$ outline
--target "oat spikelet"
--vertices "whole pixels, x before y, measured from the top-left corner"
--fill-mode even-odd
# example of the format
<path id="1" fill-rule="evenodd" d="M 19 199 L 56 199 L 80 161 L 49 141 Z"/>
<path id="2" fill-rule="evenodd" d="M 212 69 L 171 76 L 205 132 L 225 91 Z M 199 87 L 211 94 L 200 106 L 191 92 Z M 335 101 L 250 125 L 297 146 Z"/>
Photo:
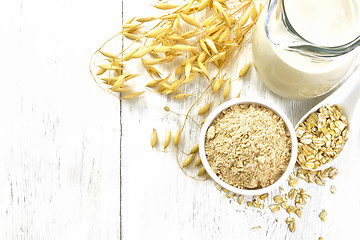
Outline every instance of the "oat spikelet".
<path id="1" fill-rule="evenodd" d="M 177 44 L 177 45 L 172 46 L 169 48 L 175 51 L 188 51 L 195 50 L 196 48 L 192 46 L 184 45 Z"/>
<path id="2" fill-rule="evenodd" d="M 225 86 L 223 92 L 223 96 L 225 100 L 229 95 L 231 88 L 231 80 L 228 80 L 227 84 Z"/>
<path id="3" fill-rule="evenodd" d="M 173 23 L 172 27 L 172 31 L 177 32 L 175 31 L 180 30 L 180 17 L 178 14 L 174 22 Z M 171 36 L 173 37 L 175 34 L 175 33 Z M 181 39 L 183 38 L 179 36 Z"/>
<path id="4" fill-rule="evenodd" d="M 253 3 L 251 10 L 251 18 L 253 22 L 256 18 L 258 14 L 257 10 L 254 4 Z"/>
<path id="5" fill-rule="evenodd" d="M 194 166 L 200 166 L 198 165 L 202 164 L 201 158 L 199 156 L 198 158 L 195 162 Z"/>
<path id="6" fill-rule="evenodd" d="M 160 27 L 156 28 L 150 31 L 146 34 L 145 33 L 145 37 L 151 38 L 155 38 L 163 34 L 170 29 L 168 28 L 170 27 Z"/>
<path id="7" fill-rule="evenodd" d="M 101 75 L 107 71 L 106 69 L 100 68 L 99 67 L 98 73 L 97 71 L 96 75 Z"/>
<path id="8" fill-rule="evenodd" d="M 130 93 L 121 98 L 121 99 L 128 100 L 132 99 L 138 96 L 143 94 L 145 91 L 141 91 L 143 92 L 136 92 Z"/>
<path id="9" fill-rule="evenodd" d="M 200 26 L 196 21 L 196 20 L 185 14 L 180 14 L 181 18 L 187 23 L 191 25 L 199 28 Z"/>
<path id="10" fill-rule="evenodd" d="M 151 138 L 151 145 L 153 149 L 157 143 L 158 139 L 157 133 L 155 129 L 153 127 Z"/>
<path id="11" fill-rule="evenodd" d="M 241 16 L 240 22 L 240 26 L 243 26 L 248 20 L 250 16 L 251 12 L 251 8 L 250 7 L 242 17 Z"/>
<path id="12" fill-rule="evenodd" d="M 198 152 L 199 148 L 199 144 L 197 144 L 191 149 L 190 154 L 194 154 Z"/>
<path id="13" fill-rule="evenodd" d="M 179 5 L 165 3 L 161 3 L 161 4 L 154 5 L 154 7 L 155 7 L 162 10 L 166 10 L 173 9 L 179 7 Z"/>
<path id="14" fill-rule="evenodd" d="M 151 80 L 151 81 L 147 83 L 146 87 L 154 87 L 158 85 L 162 80 L 163 82 L 163 79 L 160 79 L 156 80 Z"/>
<path id="15" fill-rule="evenodd" d="M 139 51 L 135 52 L 132 56 L 132 58 L 141 58 L 152 51 L 155 47 L 156 46 L 152 46 L 144 48 Z"/>
<path id="16" fill-rule="evenodd" d="M 104 65 L 99 65 L 99 67 L 105 70 L 119 70 L 122 68 L 119 66 L 115 66 L 111 64 L 102 64 Z"/>
<path id="17" fill-rule="evenodd" d="M 180 138 L 181 132 L 180 128 L 176 133 L 174 137 L 174 142 L 175 146 L 178 146 Z"/>
<path id="18" fill-rule="evenodd" d="M 186 5 L 186 6 L 183 10 L 183 11 L 185 14 L 189 14 L 190 12 L 191 7 L 194 1 L 195 0 L 190 0 Z"/>
<path id="19" fill-rule="evenodd" d="M 202 115 L 207 113 L 212 105 L 213 103 L 214 102 L 209 102 L 211 103 L 204 105 L 206 106 L 201 107 L 199 111 L 198 110 L 198 115 Z"/>
<path id="20" fill-rule="evenodd" d="M 138 23 L 127 23 L 122 26 L 124 29 L 130 30 L 128 29 L 133 29 L 138 27 L 141 25 Z"/>
<path id="21" fill-rule="evenodd" d="M 116 81 L 113 85 L 113 89 L 119 88 L 120 87 L 124 84 L 125 80 L 125 75 L 122 75 L 118 77 L 117 76 Z"/>
<path id="22" fill-rule="evenodd" d="M 125 79 L 124 77 L 125 81 L 127 81 L 136 77 L 140 76 L 142 74 L 126 74 Z"/>
<path id="23" fill-rule="evenodd" d="M 206 171 L 204 167 L 201 167 L 198 172 L 197 176 L 202 176 Z"/>
<path id="24" fill-rule="evenodd" d="M 171 130 L 169 130 L 165 138 L 164 145 L 164 150 L 169 146 L 171 139 Z M 165 107 L 164 109 L 166 110 Z"/>
<path id="25" fill-rule="evenodd" d="M 239 78 L 245 76 L 247 73 L 250 67 L 251 63 L 246 64 L 240 71 L 239 74 Z"/>
<path id="26" fill-rule="evenodd" d="M 205 40 L 208 46 L 211 48 L 214 53 L 219 54 L 219 53 L 214 43 L 210 38 L 206 38 Z"/>
<path id="27" fill-rule="evenodd" d="M 123 61 L 127 61 L 130 60 L 135 53 L 136 52 L 142 47 L 137 47 L 139 48 L 134 48 L 134 49 L 126 53 L 123 58 Z"/>
<path id="28" fill-rule="evenodd" d="M 226 81 L 225 79 L 224 81 L 222 76 L 221 78 L 220 78 L 214 83 L 213 88 L 214 89 L 212 89 L 215 94 L 222 86 Z"/>
<path id="29" fill-rule="evenodd" d="M 155 17 L 150 17 L 152 16 L 148 17 L 140 17 L 136 19 L 136 21 L 141 22 L 148 22 L 158 19 Z"/>
<path id="30" fill-rule="evenodd" d="M 204 64 L 203 64 L 199 62 L 198 64 L 203 74 L 209 79 L 209 74 Z"/>
<path id="31" fill-rule="evenodd" d="M 183 167 L 187 167 L 193 160 L 195 156 L 195 154 L 191 154 L 183 163 Z"/>
<path id="32" fill-rule="evenodd" d="M 111 89 L 115 92 L 122 93 L 126 93 L 134 91 L 133 90 L 129 88 L 120 87 L 118 88 L 113 88 Z"/>
<path id="33" fill-rule="evenodd" d="M 201 11 L 207 7 L 211 1 L 212 0 L 202 0 L 199 5 L 198 8 L 199 11 Z"/>
<path id="34" fill-rule="evenodd" d="M 115 54 L 101 51 L 99 52 L 106 57 L 114 59 L 118 59 L 118 56 Z"/>
<path id="35" fill-rule="evenodd" d="M 132 23 L 135 19 L 137 17 L 133 17 L 129 19 L 126 23 L 127 24 L 128 24 Z"/>
<path id="36" fill-rule="evenodd" d="M 185 74 L 186 78 L 189 78 L 191 71 L 191 67 L 192 69 L 191 64 L 189 61 L 187 64 L 186 62 L 185 69 Z"/>
<path id="37" fill-rule="evenodd" d="M 201 48 L 203 48 L 201 49 L 209 55 L 211 55 L 209 51 L 206 46 L 205 42 L 201 39 L 200 39 L 199 43 Z"/>
<path id="38" fill-rule="evenodd" d="M 192 94 L 178 94 L 173 98 L 177 100 L 182 100 L 188 98 L 190 96 L 192 96 Z"/>
<path id="39" fill-rule="evenodd" d="M 223 14 L 226 14 L 221 4 L 217 1 L 213 1 L 213 5 L 217 11 Z"/>
<path id="40" fill-rule="evenodd" d="M 154 65 L 162 63 L 164 60 L 161 58 L 155 58 L 157 59 L 152 59 L 148 60 L 142 59 L 143 64 L 146 65 Z"/>

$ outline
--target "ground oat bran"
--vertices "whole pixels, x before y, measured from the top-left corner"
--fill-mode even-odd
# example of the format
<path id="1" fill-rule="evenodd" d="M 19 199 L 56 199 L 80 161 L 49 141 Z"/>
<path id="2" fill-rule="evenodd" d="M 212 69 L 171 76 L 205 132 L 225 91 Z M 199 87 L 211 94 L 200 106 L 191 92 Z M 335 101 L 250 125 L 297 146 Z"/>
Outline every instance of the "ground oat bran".
<path id="1" fill-rule="evenodd" d="M 285 171 L 291 156 L 291 143 L 290 134 L 283 119 L 271 110 L 259 105 L 249 104 L 233 105 L 221 112 L 208 129 L 205 144 L 205 150 L 207 159 L 212 169 L 218 177 L 227 183 L 235 187 L 245 189 L 255 189 L 267 187 L 279 179 Z"/>

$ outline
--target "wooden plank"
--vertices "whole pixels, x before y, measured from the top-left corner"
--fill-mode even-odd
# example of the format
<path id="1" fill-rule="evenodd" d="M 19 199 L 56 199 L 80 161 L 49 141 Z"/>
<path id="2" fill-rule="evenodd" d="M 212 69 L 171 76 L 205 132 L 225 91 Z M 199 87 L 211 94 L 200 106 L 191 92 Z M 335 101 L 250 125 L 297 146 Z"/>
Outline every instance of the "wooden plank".
<path id="1" fill-rule="evenodd" d="M 3 113 L 0 121 L 1 135 L 1 169 L 0 184 L 2 191 L 0 195 L 0 239 L 119 239 L 120 185 L 119 177 L 120 157 L 120 121 L 118 100 L 99 89 L 92 81 L 88 69 L 88 63 L 91 55 L 100 44 L 117 31 L 116 27 L 121 23 L 122 1 L 48 1 L 38 0 L 30 1 L 9 1 L 1 11 L 1 21 L 9 24 L 1 24 L 2 36 L 6 38 L 1 63 L 2 69 L 6 69 L 2 75 L 5 85 L 1 90 L 0 103 Z"/>

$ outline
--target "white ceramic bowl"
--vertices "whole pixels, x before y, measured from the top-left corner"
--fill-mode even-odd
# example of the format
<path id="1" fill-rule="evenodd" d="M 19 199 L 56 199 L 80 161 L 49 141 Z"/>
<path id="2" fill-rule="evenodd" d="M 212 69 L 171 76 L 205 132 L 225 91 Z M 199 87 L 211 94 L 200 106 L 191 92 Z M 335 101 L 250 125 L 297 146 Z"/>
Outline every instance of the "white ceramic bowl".
<path id="1" fill-rule="evenodd" d="M 298 149 L 297 148 L 297 140 L 294 128 L 292 124 L 285 114 L 277 107 L 271 105 L 267 103 L 263 100 L 250 98 L 238 98 L 226 102 L 222 104 L 216 108 L 210 113 L 202 127 L 201 130 L 199 142 L 199 151 L 202 163 L 207 172 L 214 181 L 224 188 L 232 192 L 243 195 L 258 195 L 270 192 L 281 185 L 288 177 L 292 171 L 294 167 L 296 162 Z M 243 189 L 237 188 L 226 183 L 219 178 L 213 171 L 210 166 L 206 157 L 205 150 L 205 139 L 207 130 L 215 118 L 224 110 L 228 108 L 233 105 L 237 105 L 240 104 L 254 104 L 266 107 L 266 108 L 270 109 L 279 115 L 284 121 L 290 133 L 291 140 L 292 144 L 291 154 L 291 158 L 287 168 L 283 175 L 279 178 L 276 182 L 269 186 L 264 188 L 251 190 L 252 189 Z"/>

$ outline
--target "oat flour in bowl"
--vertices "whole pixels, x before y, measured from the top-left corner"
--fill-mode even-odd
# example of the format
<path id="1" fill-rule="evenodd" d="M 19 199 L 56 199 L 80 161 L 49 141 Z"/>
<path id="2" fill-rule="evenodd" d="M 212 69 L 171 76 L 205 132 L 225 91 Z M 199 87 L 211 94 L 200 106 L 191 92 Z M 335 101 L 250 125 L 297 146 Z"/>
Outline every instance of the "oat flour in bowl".
<path id="1" fill-rule="evenodd" d="M 243 104 L 239 105 L 234 105 L 222 111 L 215 119 L 207 130 L 205 142 L 205 154 L 210 166 L 216 175 L 224 182 L 237 188 L 246 189 L 257 189 L 264 188 L 271 185 L 279 179 L 284 173 L 289 163 L 291 156 L 291 141 L 290 134 L 283 119 L 278 114 L 267 108 L 259 105 L 251 104 Z"/>

